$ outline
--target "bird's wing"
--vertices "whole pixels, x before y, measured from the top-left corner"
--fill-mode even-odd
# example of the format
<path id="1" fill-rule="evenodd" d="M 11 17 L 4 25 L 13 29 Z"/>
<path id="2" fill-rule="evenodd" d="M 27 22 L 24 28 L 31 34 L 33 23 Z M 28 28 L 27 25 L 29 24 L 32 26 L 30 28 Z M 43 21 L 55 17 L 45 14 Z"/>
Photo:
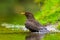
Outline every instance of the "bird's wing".
<path id="1" fill-rule="evenodd" d="M 26 22 L 25 27 L 26 25 L 26 28 L 34 30 L 40 30 L 40 26 L 37 25 L 37 23 L 31 22 Z"/>
<path id="2" fill-rule="evenodd" d="M 39 27 L 43 27 L 42 26 L 38 21 L 35 20 L 33 21 L 35 24 L 36 25 Z"/>

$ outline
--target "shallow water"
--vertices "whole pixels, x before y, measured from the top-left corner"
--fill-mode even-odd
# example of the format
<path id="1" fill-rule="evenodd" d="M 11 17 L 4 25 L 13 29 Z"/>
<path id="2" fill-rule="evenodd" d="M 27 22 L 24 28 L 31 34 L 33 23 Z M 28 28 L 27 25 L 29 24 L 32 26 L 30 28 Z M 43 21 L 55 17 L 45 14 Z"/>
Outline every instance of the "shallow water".
<path id="1" fill-rule="evenodd" d="M 42 34 L 35 32 L 37 33 L 30 33 L 23 32 L 19 33 L 0 33 L 0 40 L 60 40 L 60 33 L 52 33 Z"/>

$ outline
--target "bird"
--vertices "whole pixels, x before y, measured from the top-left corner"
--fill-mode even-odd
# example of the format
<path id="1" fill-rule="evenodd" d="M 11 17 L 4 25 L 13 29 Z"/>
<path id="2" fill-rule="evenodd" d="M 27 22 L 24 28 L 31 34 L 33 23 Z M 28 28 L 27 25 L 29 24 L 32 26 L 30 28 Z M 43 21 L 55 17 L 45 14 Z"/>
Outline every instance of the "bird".
<path id="1" fill-rule="evenodd" d="M 44 28 L 46 27 L 42 27 L 44 26 L 42 25 L 35 19 L 33 14 L 29 12 L 23 12 L 20 14 L 24 14 L 25 15 L 27 20 L 26 19 L 25 26 L 25 27 L 31 31 L 32 32 L 39 32 L 39 31 L 43 32 L 48 29 Z"/>

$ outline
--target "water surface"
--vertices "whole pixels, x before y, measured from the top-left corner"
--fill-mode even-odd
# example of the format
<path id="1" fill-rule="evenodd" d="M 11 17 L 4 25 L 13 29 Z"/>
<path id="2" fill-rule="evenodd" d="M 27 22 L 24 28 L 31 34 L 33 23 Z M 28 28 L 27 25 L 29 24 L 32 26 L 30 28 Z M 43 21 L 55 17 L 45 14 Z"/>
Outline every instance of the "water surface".
<path id="1" fill-rule="evenodd" d="M 35 33 L 30 33 L 26 32 L 23 32 L 19 33 L 0 33 L 0 40 L 60 40 L 60 33 L 49 33 L 45 34 Z"/>

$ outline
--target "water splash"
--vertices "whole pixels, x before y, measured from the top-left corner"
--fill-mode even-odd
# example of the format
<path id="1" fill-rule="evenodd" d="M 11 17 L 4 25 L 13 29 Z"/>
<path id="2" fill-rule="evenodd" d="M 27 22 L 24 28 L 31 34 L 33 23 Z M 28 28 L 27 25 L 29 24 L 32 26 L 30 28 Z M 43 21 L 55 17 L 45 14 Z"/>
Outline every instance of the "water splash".
<path id="1" fill-rule="evenodd" d="M 20 25 L 18 24 L 14 25 L 14 24 L 2 23 L 1 26 L 6 28 L 10 28 L 12 30 L 22 30 L 27 31 L 29 29 L 26 29 L 24 25 Z"/>
<path id="2" fill-rule="evenodd" d="M 50 25 L 52 24 L 46 26 L 47 30 L 49 30 L 51 32 L 60 32 L 60 30 L 57 29 L 58 24 Z"/>
<path id="3" fill-rule="evenodd" d="M 17 29 L 18 30 L 22 30 L 27 31 L 29 29 L 25 28 L 25 26 L 24 25 L 20 25 L 18 24 L 14 25 L 14 24 L 3 23 L 0 25 L 6 28 L 11 28 L 13 30 Z M 52 25 L 48 25 L 44 27 L 49 31 L 46 32 L 50 31 L 48 32 L 60 32 L 60 30 L 59 30 L 55 27 L 59 25 L 56 24 Z M 39 33 L 41 33 L 40 31 Z M 45 31 L 44 33 L 46 33 Z"/>

